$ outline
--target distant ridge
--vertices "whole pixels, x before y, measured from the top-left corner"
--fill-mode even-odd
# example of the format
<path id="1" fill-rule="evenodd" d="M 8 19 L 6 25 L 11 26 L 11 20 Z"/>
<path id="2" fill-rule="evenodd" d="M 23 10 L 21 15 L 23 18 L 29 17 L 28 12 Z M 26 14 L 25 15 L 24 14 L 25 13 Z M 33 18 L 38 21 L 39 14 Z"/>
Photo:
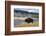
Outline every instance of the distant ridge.
<path id="1" fill-rule="evenodd" d="M 38 14 L 40 13 L 30 12 L 24 10 L 20 10 L 14 9 L 14 12 L 16 13 L 20 13 L 24 14 L 22 13 L 31 14 Z"/>

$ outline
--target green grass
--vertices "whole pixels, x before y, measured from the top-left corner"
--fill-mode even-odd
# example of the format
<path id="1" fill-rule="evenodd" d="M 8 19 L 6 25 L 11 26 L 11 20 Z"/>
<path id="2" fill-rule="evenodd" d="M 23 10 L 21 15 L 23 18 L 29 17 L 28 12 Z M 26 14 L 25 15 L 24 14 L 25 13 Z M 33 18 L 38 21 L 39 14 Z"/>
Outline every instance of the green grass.
<path id="1" fill-rule="evenodd" d="M 39 18 L 39 15 L 32 15 L 33 18 Z"/>
<path id="2" fill-rule="evenodd" d="M 34 22 L 32 23 L 31 23 L 27 24 L 29 23 L 23 24 L 17 24 L 14 26 L 19 27 L 30 27 L 35 26 L 33 27 L 38 26 L 39 26 L 39 22 Z"/>
<path id="3" fill-rule="evenodd" d="M 39 26 L 39 22 L 35 22 L 31 25 L 34 26 Z"/>

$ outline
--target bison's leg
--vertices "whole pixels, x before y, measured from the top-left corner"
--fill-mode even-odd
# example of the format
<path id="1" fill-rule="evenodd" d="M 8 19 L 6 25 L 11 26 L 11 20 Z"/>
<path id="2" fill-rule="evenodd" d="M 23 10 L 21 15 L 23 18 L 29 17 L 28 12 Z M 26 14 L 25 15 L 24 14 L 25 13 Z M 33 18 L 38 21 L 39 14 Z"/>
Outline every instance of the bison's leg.
<path id="1" fill-rule="evenodd" d="M 33 19 L 32 22 L 33 24 Z"/>

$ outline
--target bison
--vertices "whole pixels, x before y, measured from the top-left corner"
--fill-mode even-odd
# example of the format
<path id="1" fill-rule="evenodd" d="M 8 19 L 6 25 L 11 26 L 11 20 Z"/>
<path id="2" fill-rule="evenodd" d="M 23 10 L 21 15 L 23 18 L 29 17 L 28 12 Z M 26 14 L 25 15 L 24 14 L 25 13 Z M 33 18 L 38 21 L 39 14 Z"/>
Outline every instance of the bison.
<path id="1" fill-rule="evenodd" d="M 33 24 L 33 19 L 29 18 L 25 19 L 25 22 L 30 23 L 32 22 Z"/>

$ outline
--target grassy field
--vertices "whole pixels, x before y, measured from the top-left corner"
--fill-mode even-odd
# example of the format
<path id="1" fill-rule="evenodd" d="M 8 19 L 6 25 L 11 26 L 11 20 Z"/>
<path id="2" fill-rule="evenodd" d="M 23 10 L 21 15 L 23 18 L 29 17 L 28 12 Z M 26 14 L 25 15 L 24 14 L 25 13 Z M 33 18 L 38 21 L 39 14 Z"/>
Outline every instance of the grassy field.
<path id="1" fill-rule="evenodd" d="M 30 27 L 35 26 L 33 27 L 38 26 L 39 26 L 39 22 L 32 22 L 34 23 L 31 23 L 27 24 L 29 23 L 23 24 L 16 24 L 15 27 Z"/>
<path id="2" fill-rule="evenodd" d="M 33 18 L 39 18 L 39 15 L 32 15 Z"/>

